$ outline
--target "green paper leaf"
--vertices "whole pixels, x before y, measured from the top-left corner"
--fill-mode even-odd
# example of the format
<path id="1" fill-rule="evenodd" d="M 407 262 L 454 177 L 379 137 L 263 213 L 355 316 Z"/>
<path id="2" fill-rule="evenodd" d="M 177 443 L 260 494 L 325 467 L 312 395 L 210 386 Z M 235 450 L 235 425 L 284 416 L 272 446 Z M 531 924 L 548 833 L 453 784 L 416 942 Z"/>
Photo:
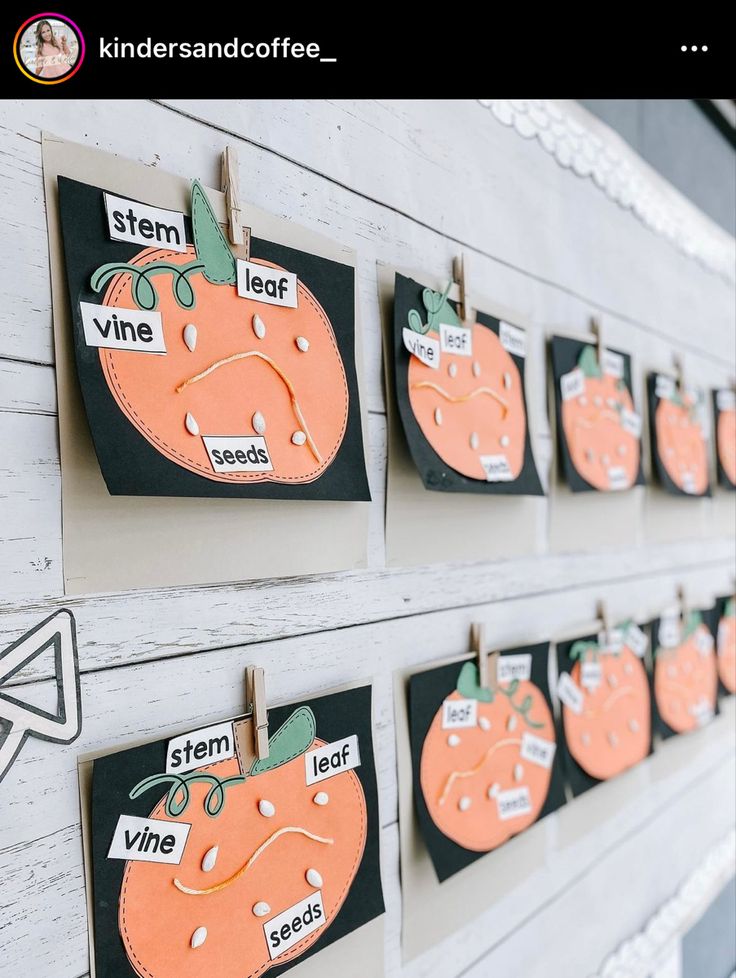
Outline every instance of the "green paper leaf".
<path id="1" fill-rule="evenodd" d="M 198 259 L 204 264 L 203 275 L 211 284 L 236 284 L 236 262 L 229 245 L 222 232 L 208 201 L 206 194 L 199 181 L 195 180 L 192 185 L 191 205 L 194 242 Z"/>
<path id="2" fill-rule="evenodd" d="M 585 641 L 581 640 L 575 642 L 572 646 L 569 653 L 569 658 L 574 659 L 580 659 L 582 662 L 590 652 L 594 657 L 598 655 L 599 648 L 597 642 Z"/>
<path id="3" fill-rule="evenodd" d="M 479 671 L 476 662 L 469 661 L 464 664 L 461 669 L 459 674 L 456 688 L 458 693 L 463 697 L 467 699 L 473 699 L 483 702 L 493 702 L 494 697 L 491 690 L 480 686 L 479 681 Z"/>
<path id="4" fill-rule="evenodd" d="M 254 776 L 276 768 L 305 753 L 314 741 L 316 730 L 316 723 L 314 715 L 309 707 L 299 707 L 269 740 L 269 757 L 263 760 L 256 759 L 251 767 L 250 775 Z"/>
<path id="5" fill-rule="evenodd" d="M 729 598 L 725 605 L 724 612 L 724 616 L 728 617 L 732 617 L 736 616 L 736 600 L 733 598 Z"/>
<path id="6" fill-rule="evenodd" d="M 587 378 L 601 378 L 603 375 L 598 359 L 597 353 L 594 347 L 586 345 L 583 349 L 579 357 L 578 362 L 579 367 Z"/>

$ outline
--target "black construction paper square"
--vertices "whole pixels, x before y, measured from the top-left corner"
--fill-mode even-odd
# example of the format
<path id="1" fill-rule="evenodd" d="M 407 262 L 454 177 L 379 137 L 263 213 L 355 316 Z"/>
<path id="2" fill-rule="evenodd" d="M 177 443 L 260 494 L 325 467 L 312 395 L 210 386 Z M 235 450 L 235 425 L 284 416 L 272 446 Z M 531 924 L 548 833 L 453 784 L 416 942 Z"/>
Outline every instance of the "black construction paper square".
<path id="1" fill-rule="evenodd" d="M 710 468 L 707 445 L 703 446 L 706 469 L 708 473 L 708 484 L 703 492 L 695 493 L 688 493 L 674 481 L 667 469 L 661 454 L 657 436 L 656 424 L 657 410 L 664 399 L 657 392 L 658 373 L 649 373 L 647 380 L 648 404 L 651 449 L 652 455 L 652 465 L 660 485 L 664 490 L 673 495 L 697 498 L 710 497 L 712 494 L 710 484 Z M 672 378 L 665 378 L 673 383 L 676 398 L 680 398 L 680 391 Z"/>
<path id="2" fill-rule="evenodd" d="M 732 390 L 715 390 L 711 391 L 714 415 L 714 440 L 717 468 L 717 475 L 718 483 L 721 487 L 730 491 L 736 490 L 736 483 L 729 475 L 723 463 L 723 450 L 729 450 L 732 454 L 735 449 L 734 442 L 736 438 L 725 426 L 727 418 L 734 414 L 734 409 L 730 404 L 736 396 L 736 392 Z M 726 401 L 730 403 L 727 408 Z"/>
<path id="3" fill-rule="evenodd" d="M 734 673 L 733 660 L 736 655 L 736 596 L 732 594 L 716 598 L 714 613 L 714 622 L 716 639 L 716 651 L 718 658 L 719 686 L 719 696 L 724 697 L 736 694 L 736 685 L 733 681 Z M 728 685 L 723 681 L 728 676 Z"/>
<path id="4" fill-rule="evenodd" d="M 344 369 L 348 396 L 348 411 L 343 438 L 330 464 L 312 482 L 226 482 L 213 480 L 174 461 L 149 440 L 120 409 L 106 381 L 97 348 L 86 344 L 79 302 L 101 304 L 104 290 L 93 292 L 90 282 L 93 272 L 107 262 L 127 262 L 142 251 L 143 246 L 109 239 L 103 190 L 62 176 L 58 178 L 61 220 L 77 372 L 95 450 L 110 495 L 337 500 L 370 500 L 370 494 L 366 475 L 355 359 L 354 268 L 252 236 L 251 255 L 289 269 L 318 299 L 334 331 Z M 254 339 L 247 322 L 243 324 L 243 345 Z M 193 241 L 192 220 L 185 215 L 187 242 Z M 171 288 L 163 275 L 155 279 L 156 289 Z M 253 411 L 253 405 L 243 412 L 244 431 Z M 196 323 L 196 308 L 192 315 Z"/>
<path id="5" fill-rule="evenodd" d="M 476 851 L 463 847 L 442 832 L 432 819 L 425 800 L 420 781 L 420 769 L 422 750 L 428 732 L 437 711 L 441 709 L 443 701 L 455 690 L 463 663 L 457 662 L 411 675 L 407 688 L 413 784 L 414 805 L 420 831 L 439 881 L 442 882 L 487 854 L 485 851 Z M 501 657 L 528 653 L 532 656 L 530 681 L 542 692 L 554 722 L 554 712 L 548 682 L 549 644 L 542 644 L 515 648 L 501 653 Z M 561 807 L 565 802 L 564 782 L 559 748 L 555 753 L 547 796 L 537 821 Z"/>
<path id="6" fill-rule="evenodd" d="M 554 336 L 550 343 L 559 462 L 563 476 L 572 492 L 601 491 L 626 491 L 593 486 L 578 470 L 572 458 L 562 422 L 562 413 L 561 378 L 578 367 L 582 354 L 591 355 L 586 351 L 592 351 L 592 358 L 597 361 L 597 352 L 594 345 L 573 338 Z M 623 358 L 623 376 L 619 381 L 626 389 L 636 411 L 636 401 L 633 390 L 630 355 L 621 351 L 611 349 L 611 352 Z M 644 480 L 641 457 L 641 438 L 639 438 L 639 458 L 635 476 L 632 485 L 644 485 Z M 612 469 L 616 460 L 612 458 Z"/>
<path id="7" fill-rule="evenodd" d="M 603 783 L 603 779 L 599 779 L 589 774 L 577 761 L 573 756 L 565 732 L 563 717 L 563 707 L 561 703 L 558 719 L 558 743 L 567 777 L 573 796 L 577 797 L 599 784 Z M 557 658 L 558 676 L 563 673 L 571 674 L 577 660 L 571 654 L 573 647 L 577 642 L 598 643 L 599 639 L 598 634 L 591 634 L 557 644 Z M 649 654 L 649 650 L 641 661 L 642 679 L 649 686 L 649 673 L 646 666 L 646 658 Z M 648 741 L 647 757 L 653 752 L 652 740 L 652 724 Z M 647 626 L 641 626 L 643 631 L 648 631 Z M 651 690 L 649 697 L 651 705 Z"/>
<path id="8" fill-rule="evenodd" d="M 137 978 L 138 973 L 130 964 L 118 929 L 118 906 L 126 861 L 119 859 L 107 859 L 107 855 L 119 817 L 123 814 L 147 818 L 168 789 L 164 786 L 146 791 L 131 801 L 129 791 L 145 777 L 165 772 L 168 738 L 95 759 L 93 765 L 90 810 L 94 945 L 96 973 L 107 978 Z M 268 975 L 277 976 L 382 914 L 384 910 L 380 871 L 378 802 L 372 736 L 372 692 L 370 685 L 270 709 L 268 713 L 270 736 L 301 706 L 308 706 L 314 715 L 318 739 L 327 743 L 339 741 L 353 734 L 357 736 L 361 763 L 354 771 L 361 783 L 366 802 L 367 822 L 365 847 L 359 867 L 344 901 L 332 922 L 313 945 L 288 962 L 268 969 Z M 307 790 L 329 790 L 330 779 L 316 784 Z M 198 901 L 207 897 L 192 896 Z M 203 906 L 203 923 L 207 917 Z M 214 817 L 213 833 L 217 830 Z M 250 906 L 242 911 L 250 913 Z"/>
<path id="9" fill-rule="evenodd" d="M 410 402 L 408 372 L 412 356 L 404 346 L 403 330 L 408 324 L 410 315 L 424 316 L 425 310 L 422 300 L 424 286 L 403 275 L 396 273 L 393 318 L 393 345 L 388 355 L 391 359 L 388 372 L 393 379 L 399 413 L 408 448 L 425 488 L 432 491 L 510 495 L 544 495 L 532 454 L 524 382 L 525 358 L 509 351 L 521 379 L 524 410 L 526 416 L 525 437 L 522 466 L 516 478 L 510 481 L 487 481 L 481 477 L 477 479 L 471 478 L 454 469 L 441 458 L 425 436 L 415 416 Z M 476 322 L 499 336 L 501 320 L 476 310 Z M 457 310 L 457 304 L 448 299 L 447 303 L 453 310 Z M 441 365 L 436 374 L 448 377 Z M 458 363 L 466 358 L 455 357 Z M 443 359 L 452 356 L 444 353 Z"/>

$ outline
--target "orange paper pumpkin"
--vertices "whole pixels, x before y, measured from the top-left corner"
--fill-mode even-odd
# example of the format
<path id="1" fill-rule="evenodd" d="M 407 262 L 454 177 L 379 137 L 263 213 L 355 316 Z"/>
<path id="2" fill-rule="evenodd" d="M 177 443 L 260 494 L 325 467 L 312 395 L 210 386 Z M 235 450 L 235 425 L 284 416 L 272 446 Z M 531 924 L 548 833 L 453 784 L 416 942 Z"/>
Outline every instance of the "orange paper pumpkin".
<path id="1" fill-rule="evenodd" d="M 323 745 L 315 736 L 314 716 L 308 707 L 300 707 L 271 739 L 269 760 L 255 762 L 247 776 L 243 776 L 236 758 L 222 761 L 181 776 L 164 775 L 144 780 L 130 793 L 133 798 L 161 783 L 171 784 L 169 793 L 152 808 L 151 818 L 191 825 L 183 857 L 178 865 L 131 861 L 126 864 L 119 902 L 119 929 L 128 959 L 140 978 L 251 978 L 297 957 L 315 942 L 335 918 L 358 871 L 366 840 L 366 804 L 361 784 L 354 771 L 343 771 L 322 783 L 306 786 L 303 751 Z M 289 923 L 287 937 L 282 928 L 269 928 L 269 921 L 304 900 L 321 896 L 323 922 L 312 930 L 319 913 L 314 907 Z M 289 944 L 296 931 L 303 929 L 306 935 L 279 954 L 280 943 Z"/>
<path id="2" fill-rule="evenodd" d="M 731 597 L 725 604 L 724 611 L 718 625 L 717 640 L 717 656 L 718 674 L 725 689 L 731 693 L 736 693 L 736 601 Z"/>
<path id="3" fill-rule="evenodd" d="M 722 469 L 732 486 L 736 486 L 736 409 L 722 409 L 718 411 L 716 438 L 718 457 Z"/>
<path id="4" fill-rule="evenodd" d="M 654 668 L 654 695 L 660 717 L 671 730 L 677 733 L 689 732 L 701 726 L 711 718 L 716 706 L 718 672 L 712 637 L 699 612 L 691 612 L 686 619 L 678 645 L 670 648 L 658 647 L 655 653 Z"/>
<path id="5" fill-rule="evenodd" d="M 625 382 L 601 370 L 595 348 L 585 345 L 578 360 L 578 368 L 585 380 L 582 392 L 561 401 L 561 420 L 567 448 L 572 464 L 582 478 L 597 490 L 626 489 L 635 484 L 639 472 L 640 458 L 640 439 L 625 422 L 628 417 L 637 420 L 633 400 Z"/>
<path id="6" fill-rule="evenodd" d="M 192 220 L 194 243 L 183 252 L 147 247 L 129 261 L 107 263 L 96 270 L 90 283 L 115 319 L 114 309 L 147 309 L 160 314 L 166 353 L 143 355 L 139 350 L 100 348 L 99 359 L 104 379 L 119 408 L 144 439 L 169 461 L 210 481 L 242 485 L 263 482 L 291 484 L 312 482 L 321 476 L 335 458 L 347 430 L 349 402 L 348 381 L 333 327 L 321 304 L 302 281 L 294 278 L 296 308 L 239 295 L 236 279 L 236 263 L 200 185 L 195 181 L 192 190 Z M 289 274 L 272 262 L 251 258 L 252 265 Z M 205 438 L 219 439 L 207 446 Z"/>
<path id="7" fill-rule="evenodd" d="M 420 766 L 421 789 L 430 816 L 439 830 L 459 845 L 469 850 L 482 852 L 491 850 L 530 825 L 537 819 L 546 801 L 552 773 L 551 765 L 544 765 L 522 758 L 523 737 L 528 733 L 554 746 L 555 738 L 553 718 L 543 693 L 530 681 L 513 680 L 492 690 L 479 687 L 477 666 L 470 661 L 462 667 L 456 690 L 447 699 L 450 703 L 470 699 L 477 699 L 477 724 L 472 728 L 443 729 L 443 706 L 434 716 L 422 748 Z M 515 789 L 525 792 L 522 814 L 501 818 L 504 794 Z"/>
<path id="8" fill-rule="evenodd" d="M 671 397 L 660 397 L 657 404 L 655 418 L 656 449 L 661 464 L 673 484 L 684 493 L 702 495 L 708 490 L 708 460 L 706 443 L 697 413 L 695 400 L 688 394 L 682 396 L 677 392 Z"/>
<path id="9" fill-rule="evenodd" d="M 616 652 L 602 652 L 598 643 L 581 641 L 573 644 L 569 656 L 575 660 L 570 675 L 584 696 L 581 713 L 575 713 L 566 703 L 561 706 L 567 749 L 570 755 L 587 774 L 599 780 L 607 780 L 633 766 L 648 755 L 651 741 L 651 715 L 649 686 L 645 668 L 640 658 L 625 644 Z M 584 671 L 587 663 L 597 664 L 600 668 L 595 683 L 586 684 Z"/>

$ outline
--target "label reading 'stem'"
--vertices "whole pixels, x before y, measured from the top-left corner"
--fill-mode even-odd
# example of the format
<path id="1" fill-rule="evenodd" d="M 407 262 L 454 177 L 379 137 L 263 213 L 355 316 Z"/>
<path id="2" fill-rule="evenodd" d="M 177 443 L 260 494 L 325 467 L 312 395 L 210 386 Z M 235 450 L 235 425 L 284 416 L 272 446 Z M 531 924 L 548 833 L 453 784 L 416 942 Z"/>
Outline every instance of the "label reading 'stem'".
<path id="1" fill-rule="evenodd" d="M 442 352 L 464 356 L 472 357 L 472 329 L 448 324 L 440 323 L 439 327 L 440 333 L 440 342 Z"/>
<path id="2" fill-rule="evenodd" d="M 352 735 L 344 739 L 307 752 L 304 756 L 305 762 L 306 785 L 311 785 L 327 779 L 342 772 L 357 768 L 361 762 L 357 735 Z"/>
<path id="3" fill-rule="evenodd" d="M 529 732 L 524 732 L 522 736 L 522 741 L 520 751 L 520 757 L 525 760 L 538 765 L 544 768 L 549 769 L 552 765 L 556 750 L 556 746 L 555 742 L 547 740 Z"/>
<path id="4" fill-rule="evenodd" d="M 108 306 L 80 301 L 80 308 L 85 339 L 88 346 L 110 349 L 125 350 L 160 355 L 166 353 L 161 314 L 156 312 Z"/>
<path id="5" fill-rule="evenodd" d="M 108 223 L 109 236 L 113 240 L 140 244 L 148 246 L 159 245 L 173 251 L 181 253 L 186 252 L 187 246 L 183 213 L 150 206 L 104 192 L 104 200 Z"/>
<path id="6" fill-rule="evenodd" d="M 461 728 L 471 728 L 477 726 L 477 699 L 450 699 L 443 701 L 442 724 L 442 729 Z"/>
<path id="7" fill-rule="evenodd" d="M 581 714 L 583 709 L 584 697 L 583 693 L 569 674 L 564 671 L 560 673 L 557 684 L 557 695 L 560 701 L 570 709 L 577 715 Z"/>
<path id="8" fill-rule="evenodd" d="M 502 345 L 510 354 L 524 358 L 526 354 L 526 336 L 525 331 L 504 321 L 500 321 L 499 328 L 499 338 Z"/>
<path id="9" fill-rule="evenodd" d="M 531 814 L 532 810 L 530 793 L 528 787 L 524 786 L 518 788 L 507 790 L 496 795 L 499 819 L 506 820 L 516 817 Z"/>
<path id="10" fill-rule="evenodd" d="M 528 681 L 531 675 L 531 664 L 532 658 L 531 653 L 520 653 L 522 654 L 504 655 L 499 657 L 497 665 L 497 682 L 504 684 L 508 683 L 515 679 L 522 681 Z"/>
<path id="11" fill-rule="evenodd" d="M 237 258 L 237 290 L 239 296 L 269 304 L 293 308 L 298 308 L 298 297 L 297 274 L 247 261 Z"/>
<path id="12" fill-rule="evenodd" d="M 217 472 L 264 472 L 273 470 L 273 466 L 264 436 L 201 436 L 208 454 L 213 470 Z"/>
<path id="13" fill-rule="evenodd" d="M 264 933 L 271 961 L 287 951 L 304 938 L 325 924 L 325 915 L 322 898 L 322 894 L 319 890 L 263 924 Z"/>
<path id="14" fill-rule="evenodd" d="M 656 397 L 660 399 L 671 399 L 674 397 L 676 388 L 675 381 L 672 377 L 665 375 L 658 374 L 656 377 L 655 388 Z"/>
<path id="15" fill-rule="evenodd" d="M 224 722 L 170 739 L 167 746 L 166 772 L 187 772 L 203 766 L 233 757 L 235 753 L 235 743 L 232 722 Z"/>
<path id="16" fill-rule="evenodd" d="M 403 343 L 408 352 L 414 356 L 427 366 L 434 369 L 439 369 L 440 363 L 440 344 L 437 339 L 426 334 L 421 334 L 404 326 L 402 333 Z"/>
<path id="17" fill-rule="evenodd" d="M 479 460 L 485 475 L 486 481 L 491 482 L 513 481 L 514 476 L 511 470 L 506 456 L 502 454 L 495 455 L 483 455 L 479 456 Z"/>
<path id="18" fill-rule="evenodd" d="M 560 389 L 563 402 L 585 394 L 585 376 L 582 370 L 578 366 L 576 368 L 560 377 Z"/>
<path id="19" fill-rule="evenodd" d="M 108 853 L 107 858 L 180 865 L 191 824 L 125 815 L 120 815 Z"/>
<path id="20" fill-rule="evenodd" d="M 602 353 L 601 366 L 602 372 L 621 380 L 624 376 L 624 357 L 620 354 L 616 353 L 612 350 L 604 349 Z"/>

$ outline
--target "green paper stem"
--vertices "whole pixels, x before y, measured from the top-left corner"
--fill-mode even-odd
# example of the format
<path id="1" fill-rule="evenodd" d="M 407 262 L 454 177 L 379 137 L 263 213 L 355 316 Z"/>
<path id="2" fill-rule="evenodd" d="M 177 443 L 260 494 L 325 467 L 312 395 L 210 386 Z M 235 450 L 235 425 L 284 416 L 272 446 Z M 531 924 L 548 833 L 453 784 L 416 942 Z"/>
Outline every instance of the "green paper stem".
<path id="1" fill-rule="evenodd" d="M 196 771 L 183 775 L 170 773 L 150 776 L 137 784 L 129 793 L 130 799 L 135 799 L 148 790 L 159 785 L 171 783 L 166 797 L 165 812 L 169 817 L 176 818 L 186 810 L 191 800 L 189 785 L 195 783 L 203 783 L 211 785 L 204 799 L 203 807 L 208 817 L 217 817 L 224 805 L 226 788 L 245 782 L 246 776 L 233 776 L 226 778 L 220 778 L 213 774 Z M 180 791 L 182 795 L 177 799 Z"/>
<path id="2" fill-rule="evenodd" d="M 213 284 L 236 284 L 236 262 L 228 243 L 213 212 L 206 194 L 199 181 L 194 180 L 192 185 L 191 200 L 192 223 L 194 242 L 198 259 L 203 263 L 203 274 L 206 280 Z"/>
<path id="3" fill-rule="evenodd" d="M 603 375 L 601 366 L 598 360 L 598 356 L 594 347 L 590 345 L 586 345 L 580 353 L 578 361 L 578 366 L 587 378 L 602 378 Z"/>

